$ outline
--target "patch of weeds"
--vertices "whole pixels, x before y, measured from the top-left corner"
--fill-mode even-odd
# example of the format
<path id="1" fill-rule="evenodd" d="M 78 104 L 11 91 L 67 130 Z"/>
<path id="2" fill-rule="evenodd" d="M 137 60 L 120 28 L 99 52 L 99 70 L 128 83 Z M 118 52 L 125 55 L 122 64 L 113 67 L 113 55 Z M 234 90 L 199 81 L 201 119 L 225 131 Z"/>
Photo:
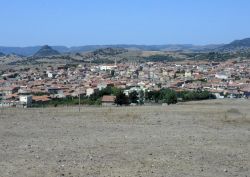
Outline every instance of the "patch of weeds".
<path id="1" fill-rule="evenodd" d="M 236 114 L 241 114 L 241 113 L 238 109 L 234 108 L 230 108 L 232 109 L 227 110 L 227 113 Z"/>
<path id="2" fill-rule="evenodd" d="M 238 125 L 242 124 L 242 125 L 246 124 L 250 124 L 250 120 L 248 116 L 247 118 L 247 114 L 243 114 L 236 109 L 235 111 L 234 109 L 232 110 L 231 108 L 229 112 L 232 114 L 232 113 L 235 114 L 234 116 L 233 114 L 233 116 L 228 113 L 228 111 L 224 113 L 224 115 L 222 121 L 222 122 L 231 124 Z M 238 116 L 236 116 L 237 113 Z"/>
<path id="3" fill-rule="evenodd" d="M 127 112 L 127 113 L 120 116 L 120 118 L 125 119 L 131 120 L 132 119 L 136 119 L 140 118 L 140 115 L 139 114 Z"/>

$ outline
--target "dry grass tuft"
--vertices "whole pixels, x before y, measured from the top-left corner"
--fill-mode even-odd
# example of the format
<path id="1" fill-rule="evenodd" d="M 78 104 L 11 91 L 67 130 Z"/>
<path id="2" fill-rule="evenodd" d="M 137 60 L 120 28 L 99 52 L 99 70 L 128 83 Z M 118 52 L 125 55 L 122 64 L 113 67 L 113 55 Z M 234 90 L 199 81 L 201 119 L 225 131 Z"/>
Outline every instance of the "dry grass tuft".
<path id="1" fill-rule="evenodd" d="M 236 125 L 239 125 L 250 124 L 250 118 L 245 114 L 243 114 L 236 109 L 229 109 L 231 110 L 224 113 L 224 118 L 223 116 L 222 122 L 225 123 Z M 232 115 L 233 114 L 235 115 Z"/>
<path id="2" fill-rule="evenodd" d="M 141 117 L 140 114 L 139 114 L 132 112 L 128 112 L 124 114 L 123 114 L 120 115 L 121 120 L 122 119 L 132 120 L 139 119 Z"/>
<path id="3" fill-rule="evenodd" d="M 227 113 L 236 114 L 241 114 L 241 113 L 238 109 L 234 108 L 230 108 L 232 109 L 227 110 Z"/>

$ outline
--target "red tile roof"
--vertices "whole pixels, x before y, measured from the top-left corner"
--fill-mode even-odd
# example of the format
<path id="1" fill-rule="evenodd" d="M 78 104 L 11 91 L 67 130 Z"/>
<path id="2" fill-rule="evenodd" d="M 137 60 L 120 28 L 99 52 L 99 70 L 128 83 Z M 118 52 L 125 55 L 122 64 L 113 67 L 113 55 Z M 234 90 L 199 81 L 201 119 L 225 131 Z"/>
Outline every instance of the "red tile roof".
<path id="1" fill-rule="evenodd" d="M 112 96 L 104 95 L 102 98 L 102 102 L 114 102 L 116 98 L 116 96 Z"/>
<path id="2" fill-rule="evenodd" d="M 40 101 L 45 102 L 51 100 L 49 97 L 50 96 L 32 96 L 32 100 L 36 101 Z"/>

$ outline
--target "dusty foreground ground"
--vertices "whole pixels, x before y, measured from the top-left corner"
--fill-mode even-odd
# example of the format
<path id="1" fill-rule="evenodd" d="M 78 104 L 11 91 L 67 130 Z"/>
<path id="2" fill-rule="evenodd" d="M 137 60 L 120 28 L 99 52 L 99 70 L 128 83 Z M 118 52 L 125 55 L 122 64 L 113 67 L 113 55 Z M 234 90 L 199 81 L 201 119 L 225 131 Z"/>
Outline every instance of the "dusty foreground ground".
<path id="1" fill-rule="evenodd" d="M 77 108 L 20 109 L 1 110 L 0 118 L 0 176 L 31 177 L 77 176 L 92 177 L 101 176 L 132 177 L 137 176 L 148 177 L 152 176 L 161 177 L 227 177 L 234 176 L 245 177 L 250 176 L 250 101 L 240 100 L 228 100 L 216 101 L 192 102 L 180 105 L 151 107 L 109 108 L 82 108 L 81 113 L 77 112 Z"/>

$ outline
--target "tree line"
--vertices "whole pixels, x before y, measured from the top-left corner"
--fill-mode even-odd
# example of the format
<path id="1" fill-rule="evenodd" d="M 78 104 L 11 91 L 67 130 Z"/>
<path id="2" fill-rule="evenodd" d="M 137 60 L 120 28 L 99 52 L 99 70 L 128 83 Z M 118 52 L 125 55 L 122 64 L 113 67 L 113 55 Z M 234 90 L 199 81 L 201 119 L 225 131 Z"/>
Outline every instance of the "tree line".
<path id="1" fill-rule="evenodd" d="M 101 100 L 104 95 L 111 95 L 116 96 L 116 98 L 114 102 L 116 105 L 129 105 L 131 104 L 142 105 L 145 103 L 165 103 L 169 105 L 171 104 L 175 104 L 180 101 L 191 101 L 211 99 L 215 99 L 215 96 L 208 91 L 204 91 L 200 90 L 196 91 L 185 91 L 177 92 L 171 89 L 167 88 L 163 88 L 159 90 L 149 91 L 134 91 L 130 92 L 127 96 L 124 92 L 124 89 L 122 89 L 114 87 L 107 87 L 105 88 L 97 91 L 88 97 L 89 96 L 81 96 L 80 103 L 80 104 L 87 105 L 101 105 Z M 77 97 L 69 97 L 65 98 L 59 98 L 53 99 L 44 105 L 55 105 L 53 106 L 62 105 L 75 105 L 79 104 L 79 98 Z"/>

